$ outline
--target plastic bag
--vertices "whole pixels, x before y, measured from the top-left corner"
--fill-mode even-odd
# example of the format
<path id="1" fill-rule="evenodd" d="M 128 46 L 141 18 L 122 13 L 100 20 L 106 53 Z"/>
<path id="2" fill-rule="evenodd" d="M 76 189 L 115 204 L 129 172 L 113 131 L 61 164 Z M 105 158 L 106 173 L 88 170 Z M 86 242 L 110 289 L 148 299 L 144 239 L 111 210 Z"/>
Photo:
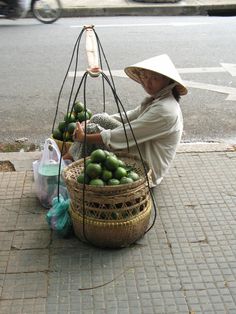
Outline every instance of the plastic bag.
<path id="1" fill-rule="evenodd" d="M 48 138 L 45 142 L 44 147 L 41 158 L 33 163 L 33 168 L 36 194 L 42 206 L 49 209 L 52 205 L 52 199 L 60 193 L 66 200 L 68 197 L 67 189 L 65 184 L 61 175 L 59 177 L 59 168 L 61 174 L 66 165 L 63 159 L 61 161 L 61 167 L 60 164 L 61 154 L 57 145 L 53 139 Z M 58 189 L 58 179 L 59 181 L 59 192 Z"/>
<path id="2" fill-rule="evenodd" d="M 69 199 L 64 199 L 63 195 L 59 195 L 59 197 L 55 197 L 52 202 L 52 208 L 48 211 L 46 215 L 46 219 L 51 229 L 55 230 L 58 234 L 64 237 L 70 235 L 73 229 L 72 228 L 72 224 L 70 216 L 68 211 L 69 207 Z"/>

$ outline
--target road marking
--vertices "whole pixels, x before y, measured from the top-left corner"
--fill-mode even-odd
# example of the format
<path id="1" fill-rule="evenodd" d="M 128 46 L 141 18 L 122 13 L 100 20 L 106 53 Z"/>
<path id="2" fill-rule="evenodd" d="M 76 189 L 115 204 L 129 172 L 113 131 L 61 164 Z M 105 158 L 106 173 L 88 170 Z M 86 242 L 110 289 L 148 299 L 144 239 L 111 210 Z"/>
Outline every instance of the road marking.
<path id="1" fill-rule="evenodd" d="M 167 23 L 158 23 L 134 24 L 106 24 L 96 25 L 96 28 L 102 28 L 121 27 L 145 27 L 162 26 L 181 27 L 189 26 L 212 25 L 212 23 L 208 22 L 175 22 L 169 23 L 165 22 Z M 85 26 L 81 25 L 70 25 L 70 28 L 82 28 Z"/>
<path id="2" fill-rule="evenodd" d="M 202 83 L 190 81 L 184 81 L 188 88 L 189 87 L 194 88 L 207 90 L 216 92 L 226 94 L 228 94 L 228 96 L 226 99 L 226 100 L 231 101 L 235 101 L 236 99 L 236 88 L 229 87 L 225 86 L 221 86 L 217 85 L 209 84 Z"/>
<path id="3" fill-rule="evenodd" d="M 219 73 L 226 72 L 230 74 L 232 76 L 236 76 L 236 64 L 225 63 L 221 63 L 222 67 L 210 67 L 190 68 L 178 68 L 178 72 L 182 74 L 199 73 Z M 114 76 L 123 77 L 127 77 L 124 72 L 123 70 L 112 70 L 112 75 Z M 74 77 L 75 73 L 74 75 L 75 72 L 72 71 L 68 73 L 69 78 L 70 77 Z M 77 77 L 80 76 L 81 76 L 85 73 L 81 71 L 80 71 L 78 72 L 77 73 Z M 108 75 L 109 73 L 108 71 L 104 71 L 104 73 Z"/>
<path id="4" fill-rule="evenodd" d="M 221 62 L 222 67 L 233 76 L 236 76 L 236 64 L 222 63 Z"/>
<path id="5" fill-rule="evenodd" d="M 191 88 L 194 88 L 208 90 L 220 93 L 226 94 L 228 95 L 226 99 L 226 100 L 231 101 L 235 101 L 236 99 L 236 88 L 224 86 L 221 86 L 210 84 L 188 81 L 185 80 L 186 85 Z M 179 68 L 178 71 L 183 74 L 184 72 L 185 74 L 192 73 L 219 73 L 226 72 L 233 76 L 236 76 L 236 65 L 234 64 L 225 63 L 221 63 L 222 67 L 218 67 L 194 68 Z M 111 70 L 112 76 L 116 77 L 127 78 L 127 76 L 123 70 Z M 76 73 L 76 77 L 80 77 L 86 72 L 82 71 L 77 71 Z M 75 72 L 71 70 L 68 74 L 68 77 L 73 77 L 75 76 Z M 104 71 L 105 74 L 109 76 L 109 71 Z"/>
<path id="6" fill-rule="evenodd" d="M 222 67 L 202 67 L 200 68 L 180 68 L 179 67 L 178 72 L 182 74 L 195 73 L 213 73 L 228 72 Z"/>

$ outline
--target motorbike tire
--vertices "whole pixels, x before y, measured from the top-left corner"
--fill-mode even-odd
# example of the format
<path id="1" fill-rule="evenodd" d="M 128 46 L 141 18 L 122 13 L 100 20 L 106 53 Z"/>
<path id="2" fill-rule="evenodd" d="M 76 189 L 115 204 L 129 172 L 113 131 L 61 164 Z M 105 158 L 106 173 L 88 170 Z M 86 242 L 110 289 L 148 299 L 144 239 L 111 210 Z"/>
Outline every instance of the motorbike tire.
<path id="1" fill-rule="evenodd" d="M 58 20 L 61 16 L 62 12 L 62 6 L 60 0 L 33 0 L 31 4 L 31 10 L 34 17 L 39 21 L 45 24 L 49 24 L 53 23 Z"/>

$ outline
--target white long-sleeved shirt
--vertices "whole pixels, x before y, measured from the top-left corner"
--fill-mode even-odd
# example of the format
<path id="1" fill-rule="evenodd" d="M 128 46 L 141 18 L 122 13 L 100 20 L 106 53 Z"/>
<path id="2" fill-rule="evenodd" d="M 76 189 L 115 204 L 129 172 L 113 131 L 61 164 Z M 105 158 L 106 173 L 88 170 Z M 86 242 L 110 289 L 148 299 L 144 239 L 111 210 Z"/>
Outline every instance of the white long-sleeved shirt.
<path id="1" fill-rule="evenodd" d="M 127 136 L 129 142 L 130 152 L 139 155 L 135 141 L 126 118 L 127 115 L 136 140 L 143 158 L 147 161 L 152 170 L 153 182 L 155 184 L 159 184 L 167 172 L 175 156 L 177 147 L 181 139 L 183 127 L 183 121 L 181 109 L 178 103 L 170 92 L 167 96 L 158 98 L 146 104 L 141 105 L 134 109 L 127 112 L 126 115 L 122 114 L 124 119 Z M 103 130 L 101 134 L 104 144 L 114 150 L 118 150 L 127 149 L 127 142 L 123 125 L 112 130 Z M 111 116 L 120 121 L 121 121 L 120 113 Z"/>

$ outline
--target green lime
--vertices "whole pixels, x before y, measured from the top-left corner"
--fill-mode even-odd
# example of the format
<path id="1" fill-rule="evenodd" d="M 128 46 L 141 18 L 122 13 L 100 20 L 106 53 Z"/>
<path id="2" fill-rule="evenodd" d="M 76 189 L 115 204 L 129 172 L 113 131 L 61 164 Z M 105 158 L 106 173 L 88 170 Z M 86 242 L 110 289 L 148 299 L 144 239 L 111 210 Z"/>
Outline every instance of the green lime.
<path id="1" fill-rule="evenodd" d="M 97 149 L 93 151 L 90 156 L 92 162 L 96 162 L 99 163 L 105 161 L 106 157 L 106 153 L 101 149 Z"/>
<path id="2" fill-rule="evenodd" d="M 111 179 L 112 179 L 113 174 L 112 173 L 112 172 L 106 169 L 105 168 L 102 172 L 102 176 L 101 174 L 102 180 L 104 180 L 106 182 Z"/>
<path id="3" fill-rule="evenodd" d="M 64 121 L 67 123 L 76 122 L 75 116 L 72 114 L 69 113 L 64 116 Z"/>
<path id="4" fill-rule="evenodd" d="M 82 122 L 86 120 L 89 120 L 89 114 L 87 112 L 83 111 L 82 111 L 78 113 L 77 116 L 77 121 Z"/>
<path id="5" fill-rule="evenodd" d="M 120 183 L 121 182 L 117 179 L 113 178 L 109 180 L 108 180 L 107 184 L 110 185 L 119 185 Z"/>
<path id="6" fill-rule="evenodd" d="M 91 119 L 92 115 L 93 115 L 91 110 L 89 109 L 86 110 L 89 116 L 89 119 Z"/>
<path id="7" fill-rule="evenodd" d="M 115 171 L 114 176 L 115 178 L 120 180 L 122 177 L 126 177 L 127 176 L 127 172 L 124 168 L 119 166 Z"/>
<path id="8" fill-rule="evenodd" d="M 68 124 L 67 131 L 71 134 L 73 134 L 74 130 L 75 130 L 76 124 L 75 122 L 72 122 Z"/>
<path id="9" fill-rule="evenodd" d="M 89 158 L 90 159 L 86 159 L 85 162 L 86 166 L 93 161 Z"/>
<path id="10" fill-rule="evenodd" d="M 109 170 L 113 171 L 117 169 L 119 167 L 119 163 L 118 159 L 114 156 L 111 155 L 107 156 L 107 157 L 104 164 L 105 164 L 105 167 Z"/>
<path id="11" fill-rule="evenodd" d="M 115 220 L 119 219 L 119 213 L 117 212 L 112 212 L 111 215 L 112 219 Z"/>
<path id="12" fill-rule="evenodd" d="M 120 168 L 121 167 L 125 167 L 125 165 L 124 161 L 123 161 L 120 159 L 118 159 L 119 163 Z"/>
<path id="13" fill-rule="evenodd" d="M 64 132 L 63 135 L 63 140 L 67 142 L 69 141 L 73 141 L 71 134 L 68 132 Z"/>
<path id="14" fill-rule="evenodd" d="M 126 177 L 122 177 L 120 180 L 120 184 L 128 184 L 134 182 L 132 179 L 133 178 Z"/>
<path id="15" fill-rule="evenodd" d="M 98 178 L 94 179 L 92 179 L 89 183 L 89 185 L 96 186 L 104 186 L 104 184 L 103 180 L 102 180 Z"/>
<path id="16" fill-rule="evenodd" d="M 53 132 L 53 138 L 58 140 L 62 140 L 63 136 L 59 129 L 55 129 Z"/>
<path id="17" fill-rule="evenodd" d="M 65 131 L 66 123 L 65 121 L 61 121 L 60 123 L 59 121 L 58 129 L 63 133 Z"/>
<path id="18" fill-rule="evenodd" d="M 136 181 L 140 179 L 139 175 L 134 171 L 130 171 L 127 176 L 127 177 L 133 179 L 131 180 Z"/>
<path id="19" fill-rule="evenodd" d="M 87 175 L 85 173 L 81 173 L 77 178 L 77 182 L 82 184 L 86 183 L 84 184 L 87 184 L 89 183 L 89 179 Z"/>
<path id="20" fill-rule="evenodd" d="M 88 176 L 93 179 L 96 178 L 97 178 L 101 175 L 102 171 L 102 168 L 100 164 L 96 163 L 94 163 L 90 162 L 87 166 L 85 171 Z"/>
<path id="21" fill-rule="evenodd" d="M 77 113 L 78 113 L 84 110 L 84 106 L 82 102 L 78 101 L 76 102 L 75 103 L 73 107 L 74 111 Z"/>
<path id="22" fill-rule="evenodd" d="M 106 150 L 103 150 L 106 155 L 106 157 L 110 155 L 110 152 Z"/>

